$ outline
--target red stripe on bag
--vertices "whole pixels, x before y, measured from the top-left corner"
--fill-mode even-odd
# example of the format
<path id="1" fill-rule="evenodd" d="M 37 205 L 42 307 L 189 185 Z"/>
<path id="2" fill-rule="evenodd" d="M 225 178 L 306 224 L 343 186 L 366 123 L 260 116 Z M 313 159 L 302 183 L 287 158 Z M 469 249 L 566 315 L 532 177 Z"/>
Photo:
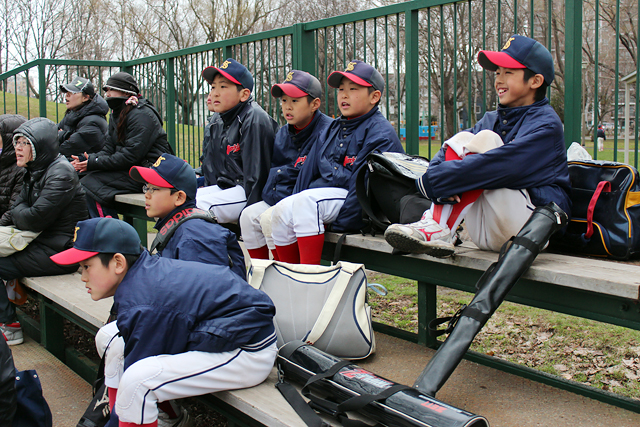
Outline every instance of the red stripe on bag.
<path id="1" fill-rule="evenodd" d="M 599 182 L 589 203 L 587 214 L 587 230 L 584 236 L 588 239 L 592 237 L 593 231 L 593 216 L 596 204 L 599 197 L 602 192 L 611 192 L 611 184 L 608 180 Z"/>

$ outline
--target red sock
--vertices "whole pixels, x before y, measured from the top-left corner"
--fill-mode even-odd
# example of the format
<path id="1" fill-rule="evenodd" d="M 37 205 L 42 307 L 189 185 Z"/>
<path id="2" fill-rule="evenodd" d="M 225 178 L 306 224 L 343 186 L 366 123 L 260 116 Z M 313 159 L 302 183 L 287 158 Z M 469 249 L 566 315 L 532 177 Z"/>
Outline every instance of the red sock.
<path id="1" fill-rule="evenodd" d="M 274 260 L 279 261 L 280 261 L 278 254 L 276 249 L 271 249 L 273 250 L 270 250 L 272 256 Z"/>
<path id="2" fill-rule="evenodd" d="M 120 420 L 119 423 L 119 427 L 157 427 L 158 423 L 157 418 L 156 420 L 150 423 L 140 424 L 131 423 Z"/>
<path id="3" fill-rule="evenodd" d="M 306 264 L 319 265 L 321 260 L 322 252 L 324 241 L 324 234 L 317 235 L 298 238 L 298 243 L 300 254 L 300 264 Z"/>
<path id="4" fill-rule="evenodd" d="M 484 190 L 482 188 L 465 192 L 459 195 L 461 201 L 453 205 L 450 214 L 446 221 L 448 227 L 453 231 L 453 227 L 465 207 L 477 200 Z M 433 219 L 440 224 L 442 217 L 443 209 L 445 205 L 438 204 L 434 205 L 433 214 Z M 447 147 L 445 154 L 445 161 L 456 160 L 461 160 L 457 153 L 450 147 Z M 467 155 L 473 154 L 472 152 Z"/>
<path id="5" fill-rule="evenodd" d="M 267 246 L 266 245 L 255 249 L 247 249 L 247 250 L 249 254 L 252 259 L 269 259 L 269 251 Z"/>
<path id="6" fill-rule="evenodd" d="M 116 402 L 117 390 L 116 388 L 111 388 L 109 387 L 107 388 L 108 390 L 109 406 L 111 411 L 113 411 L 113 408 Z"/>
<path id="7" fill-rule="evenodd" d="M 280 261 L 295 264 L 300 264 L 300 255 L 298 247 L 298 243 L 297 241 L 289 245 L 283 246 L 277 246 L 276 244 L 276 249 L 278 257 Z"/>

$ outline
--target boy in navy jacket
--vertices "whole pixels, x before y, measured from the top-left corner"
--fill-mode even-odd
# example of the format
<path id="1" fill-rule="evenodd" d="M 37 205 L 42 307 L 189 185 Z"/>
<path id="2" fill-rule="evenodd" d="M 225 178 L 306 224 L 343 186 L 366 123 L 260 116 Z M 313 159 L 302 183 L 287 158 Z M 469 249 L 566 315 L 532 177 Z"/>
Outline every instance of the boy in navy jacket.
<path id="1" fill-rule="evenodd" d="M 416 183 L 420 192 L 434 202 L 430 210 L 425 212 L 421 221 L 407 225 L 393 224 L 385 231 L 385 239 L 393 246 L 405 252 L 424 253 L 440 257 L 454 254 L 452 237 L 463 218 L 472 241 L 481 249 L 499 251 L 504 243 L 519 232 L 535 207 L 555 202 L 570 216 L 571 203 L 569 198 L 570 186 L 562 123 L 545 96 L 547 88 L 554 79 L 553 60 L 548 50 L 536 40 L 514 34 L 500 52 L 479 51 L 478 62 L 484 69 L 496 72 L 495 87 L 500 101 L 497 111 L 489 112 L 471 129 L 457 134 L 446 142 L 430 163 L 428 170 Z"/>
<path id="2" fill-rule="evenodd" d="M 337 100 L 342 116 L 332 122 L 310 153 L 294 187 L 294 194 L 277 203 L 271 217 L 272 234 L 279 260 L 292 263 L 319 264 L 324 240 L 325 224 L 331 224 L 331 229 L 338 232 L 356 231 L 362 228 L 362 212 L 356 196 L 356 173 L 365 162 L 368 154 L 375 150 L 383 152 L 404 152 L 396 132 L 377 107 L 384 90 L 384 79 L 375 68 L 361 61 L 356 60 L 349 63 L 344 72 L 335 71 L 328 78 L 328 85 L 338 89 Z"/>
<path id="3" fill-rule="evenodd" d="M 212 86 L 207 101 L 207 108 L 214 113 L 206 127 L 203 143 L 203 153 L 201 158 L 205 187 L 198 189 L 196 197 L 198 208 L 211 211 L 219 223 L 238 223 L 240 214 L 243 209 L 261 200 L 261 193 L 269 171 L 275 134 L 279 125 L 253 99 L 251 95 L 254 85 L 253 77 L 246 67 L 229 57 L 220 67 L 209 66 L 203 70 L 202 76 Z"/>
<path id="4" fill-rule="evenodd" d="M 269 259 L 269 250 L 277 260 L 278 258 L 271 234 L 271 220 L 272 206 L 292 193 L 298 177 L 312 148 L 333 120 L 319 111 L 321 91 L 321 85 L 317 78 L 304 71 L 294 70 L 289 72 L 283 83 L 274 85 L 271 89 L 272 96 L 281 100 L 282 111 L 288 125 L 281 128 L 276 135 L 270 171 L 265 185 L 262 191 L 262 200 L 244 209 L 240 217 L 240 223 L 244 244 L 252 258 Z"/>
<path id="5" fill-rule="evenodd" d="M 112 412 L 108 426 L 157 426 L 158 403 L 179 398 L 199 395 L 229 389 L 251 387 L 263 381 L 272 369 L 277 352 L 273 318 L 276 309 L 268 296 L 250 286 L 227 267 L 153 256 L 142 248 L 137 234 L 130 224 L 111 218 L 95 218 L 77 223 L 74 247 L 51 257 L 54 262 L 63 265 L 80 263 L 83 281 L 94 301 L 113 296 L 118 319 L 100 329 L 95 338 L 99 353 L 105 354 L 105 380 Z"/>
<path id="6" fill-rule="evenodd" d="M 196 176 L 192 167 L 182 159 L 164 152 L 150 168 L 135 166 L 131 168 L 129 174 L 133 180 L 144 183 L 143 190 L 145 194 L 145 206 L 148 216 L 158 218 L 155 227 L 159 232 L 152 245 L 162 257 L 229 266 L 241 278 L 246 279 L 246 268 L 243 253 L 239 245 L 235 234 L 217 223 L 198 217 L 194 213 L 204 217 L 210 216 L 208 212 L 197 210 L 195 200 L 197 188 Z"/>

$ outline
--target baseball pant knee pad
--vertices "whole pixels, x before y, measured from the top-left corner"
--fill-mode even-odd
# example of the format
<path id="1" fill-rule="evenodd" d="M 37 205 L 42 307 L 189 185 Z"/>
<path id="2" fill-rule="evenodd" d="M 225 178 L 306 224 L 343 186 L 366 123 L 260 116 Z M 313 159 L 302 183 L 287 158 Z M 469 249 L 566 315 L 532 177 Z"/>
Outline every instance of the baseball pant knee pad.
<path id="1" fill-rule="evenodd" d="M 118 389 L 116 404 L 116 411 L 121 419 L 119 420 L 141 424 L 150 423 L 157 419 L 158 414 L 157 405 L 158 400 L 153 388 L 153 380 L 162 374 L 162 366 L 155 356 L 143 359 L 138 361 L 129 367 L 122 375 Z"/>

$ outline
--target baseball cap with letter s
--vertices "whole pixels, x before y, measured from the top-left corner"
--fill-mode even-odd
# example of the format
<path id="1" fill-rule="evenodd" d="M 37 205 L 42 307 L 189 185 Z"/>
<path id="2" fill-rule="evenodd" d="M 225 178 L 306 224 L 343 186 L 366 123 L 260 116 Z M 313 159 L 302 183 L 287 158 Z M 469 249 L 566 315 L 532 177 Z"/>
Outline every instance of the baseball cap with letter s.
<path id="1" fill-rule="evenodd" d="M 307 72 L 296 70 L 292 70 L 287 75 L 283 83 L 273 85 L 271 89 L 271 95 L 277 98 L 286 95 L 295 98 L 310 96 L 315 99 L 321 97 L 322 91 L 321 85 L 318 79 Z"/>
<path id="2" fill-rule="evenodd" d="M 72 265 L 88 259 L 100 253 L 121 253 L 127 255 L 137 255 L 141 254 L 143 250 L 139 236 L 133 227 L 127 223 L 118 219 L 110 218 L 93 218 L 76 223 L 73 247 L 50 257 L 56 264 L 63 265 Z"/>
<path id="3" fill-rule="evenodd" d="M 330 74 L 327 80 L 330 87 L 339 88 L 342 79 L 346 77 L 348 79 L 359 85 L 367 87 L 371 87 L 384 93 L 385 84 L 382 75 L 372 66 L 360 60 L 354 60 L 349 63 L 344 71 L 335 71 Z"/>
<path id="4" fill-rule="evenodd" d="M 180 191 L 184 191 L 189 199 L 195 199 L 197 190 L 197 180 L 194 169 L 187 162 L 180 158 L 167 153 L 163 153 L 150 168 L 135 166 L 131 167 L 129 174 L 131 178 L 138 182 L 147 183 L 163 188 L 174 188 Z"/>
<path id="5" fill-rule="evenodd" d="M 541 74 L 544 78 L 545 83 L 550 85 L 554 79 L 554 68 L 553 59 L 548 49 L 536 40 L 520 35 L 513 35 L 507 41 L 500 52 L 483 50 L 478 53 L 478 63 L 485 69 L 492 71 L 496 71 L 498 67 L 518 69 L 527 68 L 536 74 Z"/>
<path id="6" fill-rule="evenodd" d="M 210 84 L 212 84 L 214 79 L 217 74 L 220 74 L 235 84 L 252 91 L 254 86 L 253 76 L 245 66 L 232 58 L 228 58 L 218 67 L 209 66 L 202 71 L 202 77 Z"/>

